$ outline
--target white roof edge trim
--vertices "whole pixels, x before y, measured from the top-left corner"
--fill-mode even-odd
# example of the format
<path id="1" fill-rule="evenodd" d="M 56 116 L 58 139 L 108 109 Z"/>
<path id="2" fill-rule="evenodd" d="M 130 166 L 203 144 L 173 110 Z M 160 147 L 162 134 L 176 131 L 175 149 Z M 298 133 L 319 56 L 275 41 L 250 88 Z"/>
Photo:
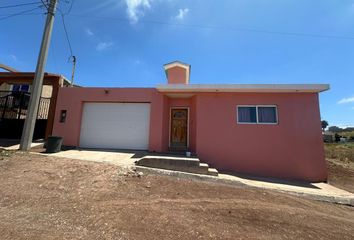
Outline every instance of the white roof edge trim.
<path id="1" fill-rule="evenodd" d="M 329 84 L 187 84 L 189 85 L 181 84 L 166 84 L 162 85 L 159 85 L 156 87 L 158 91 L 163 92 L 320 92 L 328 90 L 330 88 Z"/>
<path id="2" fill-rule="evenodd" d="M 190 68 L 190 65 L 182 63 L 183 62 L 174 61 L 176 62 L 173 62 L 166 64 L 163 66 L 165 70 L 169 69 L 170 68 L 178 66 L 183 68 L 188 69 Z"/>

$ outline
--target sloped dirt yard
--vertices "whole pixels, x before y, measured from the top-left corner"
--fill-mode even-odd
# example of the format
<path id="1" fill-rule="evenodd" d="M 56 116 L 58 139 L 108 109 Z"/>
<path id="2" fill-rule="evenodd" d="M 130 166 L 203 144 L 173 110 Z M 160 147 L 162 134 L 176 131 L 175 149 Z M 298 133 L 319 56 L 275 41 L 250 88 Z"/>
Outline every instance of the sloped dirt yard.
<path id="1" fill-rule="evenodd" d="M 0 239 L 46 239 L 165 239 L 317 239 L 354 239 L 354 208 L 338 205 L 307 200 L 274 192 L 219 185 L 159 176 L 147 175 L 139 176 L 131 172 L 127 172 L 115 166 L 105 164 L 42 156 L 33 154 L 1 152 L 0 157 Z"/>
<path id="2" fill-rule="evenodd" d="M 354 193 L 354 143 L 341 144 L 335 143 L 325 143 L 325 151 L 326 157 L 329 176 L 328 177 L 328 182 L 333 185 L 348 191 Z"/>

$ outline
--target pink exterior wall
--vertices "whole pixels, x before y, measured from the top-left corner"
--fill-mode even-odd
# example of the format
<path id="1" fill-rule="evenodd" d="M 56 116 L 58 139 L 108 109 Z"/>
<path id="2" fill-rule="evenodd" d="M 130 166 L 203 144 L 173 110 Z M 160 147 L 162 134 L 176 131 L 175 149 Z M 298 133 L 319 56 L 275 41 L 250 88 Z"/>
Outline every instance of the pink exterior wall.
<path id="1" fill-rule="evenodd" d="M 187 84 L 186 73 L 186 69 L 181 67 L 176 66 L 167 70 L 167 76 L 169 85 L 170 84 Z"/>
<path id="2" fill-rule="evenodd" d="M 82 110 L 85 102 L 142 102 L 151 103 L 150 124 L 149 151 L 165 151 L 162 138 L 163 138 L 163 124 L 164 118 L 163 114 L 164 106 L 164 96 L 156 91 L 155 89 L 143 88 L 61 88 L 59 92 L 54 124 L 53 131 L 53 135 L 63 136 L 64 141 L 64 145 L 75 146 L 79 146 L 79 142 L 81 125 Z M 59 120 L 61 110 L 67 110 L 67 117 L 65 123 L 60 123 Z M 106 89 L 109 93 L 104 93 Z"/>
<path id="3" fill-rule="evenodd" d="M 278 93 L 268 94 L 258 93 L 254 94 L 244 93 L 231 94 L 225 93 L 204 93 L 197 96 L 196 106 L 197 110 L 197 152 L 200 159 L 221 170 L 229 170 L 263 176 L 314 181 L 325 181 L 327 177 L 322 138 L 318 100 L 318 95 L 314 93 Z M 237 124 L 236 111 L 237 105 L 258 105 L 277 105 L 279 124 L 275 125 Z"/>
<path id="4" fill-rule="evenodd" d="M 197 153 L 201 160 L 218 169 L 263 176 L 314 181 L 323 181 L 327 179 L 326 168 L 321 132 L 320 117 L 318 102 L 318 94 L 312 93 L 195 93 L 193 97 L 187 98 L 171 98 L 160 93 L 156 89 L 136 88 L 61 88 L 59 92 L 54 125 L 53 134 L 64 137 L 64 145 L 79 146 L 82 110 L 84 102 L 151 102 L 149 150 L 159 152 L 167 152 L 169 143 L 170 119 L 170 107 L 189 107 L 189 150 Z M 277 105 L 278 111 L 279 124 L 273 125 L 237 124 L 236 105 L 268 105 Z M 59 123 L 60 110 L 67 110 L 67 118 L 65 123 Z M 108 95 L 104 91 L 108 89 Z"/>

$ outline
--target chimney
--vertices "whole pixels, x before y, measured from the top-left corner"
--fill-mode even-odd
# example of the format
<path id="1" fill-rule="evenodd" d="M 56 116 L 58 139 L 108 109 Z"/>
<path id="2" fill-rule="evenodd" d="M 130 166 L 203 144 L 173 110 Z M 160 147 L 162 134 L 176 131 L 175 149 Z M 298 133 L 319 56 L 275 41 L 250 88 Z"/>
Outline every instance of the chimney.
<path id="1" fill-rule="evenodd" d="M 188 64 L 183 63 L 178 61 L 175 61 L 164 65 L 164 67 L 166 75 L 168 82 L 168 84 L 189 84 L 190 74 L 191 66 Z"/>

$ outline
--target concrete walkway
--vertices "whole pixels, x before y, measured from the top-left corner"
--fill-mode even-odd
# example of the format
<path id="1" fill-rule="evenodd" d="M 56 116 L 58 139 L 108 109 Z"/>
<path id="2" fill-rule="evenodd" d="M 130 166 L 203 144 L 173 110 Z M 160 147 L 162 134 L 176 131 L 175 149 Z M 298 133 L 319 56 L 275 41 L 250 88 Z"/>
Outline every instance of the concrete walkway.
<path id="1" fill-rule="evenodd" d="M 9 139 L 0 139 L 0 148 L 2 148 L 6 150 L 19 150 L 20 144 L 20 140 L 14 139 L 15 140 Z M 31 148 L 38 147 L 44 144 L 44 141 L 42 140 L 38 140 L 36 141 L 31 143 Z"/>
<path id="2" fill-rule="evenodd" d="M 270 181 L 253 180 L 236 176 L 224 174 L 219 174 L 219 177 L 224 180 L 238 181 L 248 186 L 257 188 L 273 190 L 290 193 L 300 196 L 303 196 L 312 199 L 325 201 L 344 204 L 354 206 L 354 194 L 344 190 L 338 188 L 331 185 L 327 183 L 322 182 L 318 183 L 302 183 L 294 182 L 294 183 L 286 181 L 282 182 L 275 182 L 270 179 Z"/>
<path id="3" fill-rule="evenodd" d="M 124 167 L 130 167 L 135 165 L 135 161 L 139 160 L 141 157 L 146 155 L 146 152 L 131 152 L 127 151 L 125 152 L 121 151 L 107 150 L 94 150 L 80 149 L 71 150 L 63 151 L 56 153 L 50 154 L 50 156 L 67 158 L 81 160 L 91 161 L 98 162 L 102 162 L 116 165 Z"/>
<path id="4" fill-rule="evenodd" d="M 248 177 L 237 176 L 229 174 L 221 174 L 217 177 L 199 174 L 188 173 L 161 169 L 144 167 L 140 166 L 135 166 L 135 162 L 149 153 L 142 151 L 131 152 L 102 150 L 79 150 L 75 149 L 52 154 L 49 155 L 51 156 L 90 161 L 101 162 L 117 165 L 122 167 L 135 168 L 136 170 L 151 174 L 155 174 L 171 176 L 190 179 L 206 181 L 225 184 L 263 189 L 279 191 L 288 193 L 306 198 L 311 199 L 349 205 L 354 206 L 354 194 L 340 189 L 326 183 L 306 183 L 283 181 L 266 178 L 257 178 L 251 179 Z"/>
<path id="5" fill-rule="evenodd" d="M 277 182 L 272 179 L 257 180 L 253 180 L 229 174 L 221 174 L 217 177 L 205 175 L 182 172 L 136 166 L 137 171 L 141 171 L 145 173 L 171 176 L 188 179 L 212 182 L 217 183 L 261 189 L 277 191 L 294 195 L 308 199 L 354 206 L 354 194 L 338 188 L 326 183 L 302 183 L 302 184 L 295 182 L 293 183 L 288 181 L 284 182 L 278 181 Z"/>

